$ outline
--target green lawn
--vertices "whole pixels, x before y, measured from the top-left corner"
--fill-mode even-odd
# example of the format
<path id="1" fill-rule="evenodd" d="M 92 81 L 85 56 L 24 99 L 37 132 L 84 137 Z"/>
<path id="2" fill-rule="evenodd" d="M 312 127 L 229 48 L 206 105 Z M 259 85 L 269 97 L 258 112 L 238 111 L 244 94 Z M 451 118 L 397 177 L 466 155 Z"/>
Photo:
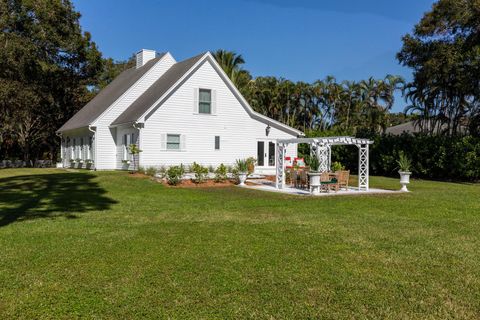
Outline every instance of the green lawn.
<path id="1" fill-rule="evenodd" d="M 327 197 L 317 198 L 289 196 L 238 188 L 186 189 L 167 188 L 147 179 L 134 178 L 123 172 L 70 172 L 54 169 L 7 169 L 0 172 L 0 319 L 21 318 L 145 318 L 264 319 L 306 318 L 342 319 L 346 318 L 413 319 L 480 318 L 480 185 L 413 181 L 410 194 Z M 371 177 L 371 187 L 399 189 L 398 179 Z"/>

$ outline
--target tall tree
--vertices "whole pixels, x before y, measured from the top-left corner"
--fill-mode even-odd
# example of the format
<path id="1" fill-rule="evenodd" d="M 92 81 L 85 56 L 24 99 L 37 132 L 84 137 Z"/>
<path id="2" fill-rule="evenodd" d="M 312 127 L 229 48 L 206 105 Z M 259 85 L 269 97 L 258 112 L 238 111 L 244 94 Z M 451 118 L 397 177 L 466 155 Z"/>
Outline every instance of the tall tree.
<path id="1" fill-rule="evenodd" d="M 425 129 L 430 131 L 439 130 L 449 135 L 454 135 L 460 133 L 462 124 L 465 120 L 470 120 L 470 125 L 474 125 L 480 111 L 480 41 L 480 0 L 440 0 L 433 5 L 431 11 L 427 12 L 414 29 L 413 33 L 403 37 L 403 47 L 397 55 L 398 60 L 404 65 L 412 68 L 414 72 L 414 80 L 408 85 L 407 96 L 411 104 L 406 111 L 418 114 Z"/>
<path id="2" fill-rule="evenodd" d="M 250 73 L 242 68 L 242 66 L 245 62 L 242 55 L 238 54 L 233 51 L 229 51 L 221 49 L 217 49 L 213 54 L 216 60 L 220 65 L 230 79 L 235 85 L 239 90 L 243 92 L 243 90 L 251 79 Z"/>
<path id="3" fill-rule="evenodd" d="M 0 121 L 2 125 L 8 121 L 11 125 L 2 135 L 14 140 L 21 149 L 23 158 L 28 161 L 40 156 L 45 150 L 53 159 L 59 144 L 59 140 L 54 131 L 90 99 L 88 88 L 96 84 L 96 78 L 102 66 L 101 56 L 88 32 L 82 32 L 79 22 L 80 14 L 74 10 L 70 0 L 0 0 L 0 6 L 0 80 L 0 96 L 7 99 L 0 99 Z"/>

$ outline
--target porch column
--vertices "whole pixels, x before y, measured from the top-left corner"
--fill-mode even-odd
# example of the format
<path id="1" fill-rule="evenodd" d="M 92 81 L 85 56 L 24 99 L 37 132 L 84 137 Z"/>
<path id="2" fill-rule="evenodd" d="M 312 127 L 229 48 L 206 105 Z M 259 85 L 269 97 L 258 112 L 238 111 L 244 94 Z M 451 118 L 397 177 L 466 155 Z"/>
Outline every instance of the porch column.
<path id="1" fill-rule="evenodd" d="M 370 145 L 367 144 L 363 145 L 357 145 L 359 149 L 359 155 L 358 176 L 358 187 L 359 191 L 368 191 L 369 189 L 369 146 Z"/>
<path id="2" fill-rule="evenodd" d="M 276 142 L 276 183 L 275 185 L 277 189 L 281 189 L 284 187 L 285 183 L 285 162 L 286 148 L 286 144 L 282 143 Z"/>

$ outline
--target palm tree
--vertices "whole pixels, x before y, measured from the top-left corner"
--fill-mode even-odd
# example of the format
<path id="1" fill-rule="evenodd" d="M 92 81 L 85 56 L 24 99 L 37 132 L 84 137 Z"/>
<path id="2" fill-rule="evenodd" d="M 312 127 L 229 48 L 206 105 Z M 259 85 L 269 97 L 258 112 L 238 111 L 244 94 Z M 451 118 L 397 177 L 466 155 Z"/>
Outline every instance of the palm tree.
<path id="1" fill-rule="evenodd" d="M 241 54 L 238 54 L 233 51 L 229 51 L 221 49 L 217 49 L 213 54 L 214 57 L 219 64 L 230 79 L 235 85 L 238 89 L 242 90 L 247 84 L 251 79 L 250 73 L 241 67 L 245 62 Z"/>

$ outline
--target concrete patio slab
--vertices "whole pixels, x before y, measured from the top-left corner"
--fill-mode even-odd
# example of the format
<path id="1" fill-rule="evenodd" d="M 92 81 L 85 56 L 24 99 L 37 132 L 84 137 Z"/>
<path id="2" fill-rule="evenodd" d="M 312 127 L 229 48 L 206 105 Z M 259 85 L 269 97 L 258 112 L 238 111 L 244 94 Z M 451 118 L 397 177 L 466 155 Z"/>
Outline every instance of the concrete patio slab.
<path id="1" fill-rule="evenodd" d="M 371 188 L 367 191 L 359 191 L 357 187 L 349 187 L 348 190 L 342 189 L 337 192 L 333 191 L 327 192 L 323 192 L 316 194 L 312 194 L 307 190 L 294 188 L 292 187 L 286 186 L 282 189 L 275 189 L 275 183 L 268 180 L 259 179 L 251 180 L 246 180 L 250 184 L 241 187 L 256 190 L 281 193 L 294 195 L 309 196 L 330 196 L 353 195 L 383 194 L 390 194 L 401 193 L 401 191 L 388 190 L 384 189 Z"/>

